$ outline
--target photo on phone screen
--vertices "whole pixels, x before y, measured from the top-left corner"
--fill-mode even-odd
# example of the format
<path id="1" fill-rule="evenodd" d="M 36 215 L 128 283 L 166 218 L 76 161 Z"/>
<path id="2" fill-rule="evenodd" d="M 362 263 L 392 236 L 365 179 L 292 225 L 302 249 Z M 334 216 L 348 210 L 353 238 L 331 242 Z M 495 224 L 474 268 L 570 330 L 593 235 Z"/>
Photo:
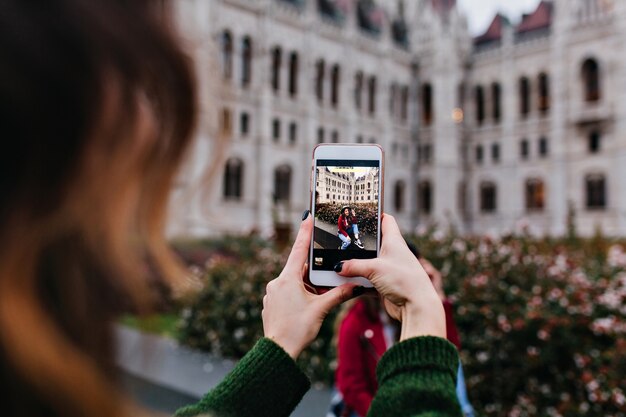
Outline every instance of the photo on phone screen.
<path id="1" fill-rule="evenodd" d="M 343 160 L 317 159 L 315 168 L 314 219 L 312 270 L 331 271 L 339 261 L 350 259 L 367 259 L 376 257 L 378 241 L 380 173 L 380 162 L 376 160 Z"/>

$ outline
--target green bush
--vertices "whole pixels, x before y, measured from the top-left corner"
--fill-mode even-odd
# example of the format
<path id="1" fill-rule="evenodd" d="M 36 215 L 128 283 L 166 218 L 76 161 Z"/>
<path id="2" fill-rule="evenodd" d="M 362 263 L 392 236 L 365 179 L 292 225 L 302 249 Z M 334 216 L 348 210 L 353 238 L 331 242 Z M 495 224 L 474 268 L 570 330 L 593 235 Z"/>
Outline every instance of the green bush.
<path id="1" fill-rule="evenodd" d="M 354 208 L 357 219 L 360 232 L 366 234 L 376 236 L 378 224 L 377 218 L 378 214 L 378 207 L 376 203 L 351 203 L 350 207 Z M 341 208 L 346 204 L 330 203 L 316 204 L 316 218 L 332 224 L 337 224 L 341 212 Z"/>
<path id="2" fill-rule="evenodd" d="M 462 340 L 461 357 L 465 367 L 469 396 L 479 415 L 496 416 L 561 416 L 596 415 L 626 416 L 626 401 L 623 381 L 626 374 L 626 255 L 623 245 L 598 237 L 588 240 L 535 239 L 527 236 L 511 236 L 500 239 L 468 238 L 431 232 L 412 239 L 426 256 L 443 272 L 447 294 L 454 302 L 457 322 Z M 224 244 L 214 244 L 219 250 L 204 267 L 205 287 L 196 300 L 184 310 L 181 340 L 186 343 L 227 357 L 240 358 L 262 334 L 261 305 L 266 283 L 280 273 L 286 254 L 279 254 L 269 246 L 253 240 L 228 238 Z M 334 314 L 326 321 L 318 339 L 301 357 L 301 364 L 315 381 L 329 383 L 332 379 L 333 350 L 331 344 Z"/>
<path id="3" fill-rule="evenodd" d="M 263 335 L 261 312 L 262 308 L 262 301 L 267 283 L 279 275 L 286 261 L 287 253 L 277 253 L 274 248 L 254 238 L 229 238 L 221 242 L 203 242 L 201 246 L 212 248 L 203 273 L 204 287 L 190 304 L 182 310 L 182 317 L 179 332 L 179 340 L 183 343 L 224 357 L 237 359 L 242 357 Z M 334 311 L 325 322 L 320 332 L 320 337 L 300 355 L 299 364 L 313 380 L 328 383 L 332 381 L 332 373 L 329 369 L 328 358 L 332 357 L 331 342 L 333 330 Z M 195 251 L 188 246 L 180 252 Z"/>

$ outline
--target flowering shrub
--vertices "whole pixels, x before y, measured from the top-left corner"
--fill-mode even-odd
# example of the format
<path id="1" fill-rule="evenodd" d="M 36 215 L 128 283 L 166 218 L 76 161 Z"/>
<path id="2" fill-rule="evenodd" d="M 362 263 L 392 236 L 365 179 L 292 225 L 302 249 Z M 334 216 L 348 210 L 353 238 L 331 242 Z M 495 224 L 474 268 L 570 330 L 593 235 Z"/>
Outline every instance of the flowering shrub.
<path id="1" fill-rule="evenodd" d="M 350 206 L 355 209 L 355 214 L 358 220 L 359 230 L 367 234 L 376 236 L 377 232 L 377 223 L 378 208 L 376 203 L 351 203 Z M 341 209 L 345 204 L 329 203 L 316 204 L 316 218 L 333 224 L 337 224 Z"/>
<path id="2" fill-rule="evenodd" d="M 178 247 L 184 258 L 189 259 L 188 253 L 204 252 L 208 257 L 204 265 L 191 265 L 192 270 L 199 274 L 204 284 L 203 288 L 182 312 L 179 334 L 179 338 L 182 343 L 225 357 L 237 359 L 242 357 L 263 335 L 261 312 L 262 308 L 262 301 L 267 283 L 279 275 L 287 258 L 287 253 L 279 253 L 272 247 L 255 238 L 235 238 L 229 237 L 222 241 L 208 241 L 201 244 L 202 249 L 193 248 L 188 245 Z M 328 358 L 332 357 L 331 344 L 333 330 L 334 312 L 322 325 L 319 338 L 300 355 L 299 364 L 314 381 L 330 382 L 332 374 L 329 370 Z"/>
<path id="3" fill-rule="evenodd" d="M 590 240 L 538 240 L 523 236 L 500 238 L 461 238 L 451 233 L 430 232 L 412 239 L 424 254 L 443 272 L 447 295 L 454 301 L 457 322 L 462 340 L 461 356 L 465 369 L 470 400 L 480 415 L 509 417 L 543 415 L 568 417 L 583 415 L 626 417 L 624 378 L 626 374 L 626 254 L 624 245 L 598 237 Z M 229 238 L 221 245 L 212 243 L 213 254 L 200 270 L 206 286 L 183 313 L 181 336 L 184 342 L 227 357 L 240 358 L 262 334 L 261 305 L 266 283 L 280 273 L 286 257 L 259 240 Z M 334 314 L 326 320 L 317 341 L 301 356 L 301 364 L 315 381 L 331 382 L 334 356 L 331 343 Z"/>
<path id="4" fill-rule="evenodd" d="M 603 415 L 626 416 L 624 381 L 626 372 L 626 256 L 622 246 L 597 239 L 572 245 L 565 242 L 508 237 L 499 240 L 486 238 L 464 239 L 434 233 L 416 239 L 421 250 L 445 273 L 449 295 L 455 302 L 457 324 L 462 337 L 461 357 L 465 368 L 469 395 L 475 407 L 490 416 L 519 416 L 542 415 L 558 416 Z"/>

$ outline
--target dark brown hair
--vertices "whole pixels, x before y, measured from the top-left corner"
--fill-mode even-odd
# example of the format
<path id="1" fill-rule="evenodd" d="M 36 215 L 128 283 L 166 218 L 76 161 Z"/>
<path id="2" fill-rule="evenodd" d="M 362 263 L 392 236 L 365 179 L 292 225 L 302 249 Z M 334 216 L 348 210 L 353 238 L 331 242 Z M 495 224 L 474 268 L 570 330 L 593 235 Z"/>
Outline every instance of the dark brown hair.
<path id="1" fill-rule="evenodd" d="M 147 279 L 147 264 L 165 277 L 180 277 L 179 270 L 163 238 L 164 212 L 171 183 L 190 140 L 196 117 L 196 99 L 191 65 L 170 32 L 165 1 L 131 0 L 5 0 L 0 3 L 0 125 L 3 130 L 5 148 L 0 154 L 0 384 L 3 391 L 2 416 L 118 416 L 131 413 L 127 402 L 117 390 L 113 367 L 113 349 L 111 325 L 123 306 L 148 310 L 155 300 Z"/>

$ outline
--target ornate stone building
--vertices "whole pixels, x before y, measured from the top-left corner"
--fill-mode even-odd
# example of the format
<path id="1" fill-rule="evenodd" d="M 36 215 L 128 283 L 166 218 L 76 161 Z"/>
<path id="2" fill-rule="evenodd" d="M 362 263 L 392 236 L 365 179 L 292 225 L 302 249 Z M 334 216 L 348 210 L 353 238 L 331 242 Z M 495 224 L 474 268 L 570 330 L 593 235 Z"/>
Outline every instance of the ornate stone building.
<path id="1" fill-rule="evenodd" d="M 299 224 L 299 214 L 309 206 L 312 148 L 318 143 L 378 143 L 386 150 L 385 210 L 395 215 L 406 231 L 430 224 L 449 225 L 468 233 L 502 233 L 526 224 L 534 234 L 563 234 L 571 223 L 583 234 L 591 234 L 598 228 L 609 234 L 626 234 L 626 43 L 626 2 L 606 0 L 543 0 L 535 10 L 514 24 L 498 14 L 483 35 L 473 38 L 468 34 L 466 21 L 453 0 L 370 1 L 362 0 L 176 0 L 176 20 L 198 69 L 202 115 L 195 147 L 178 182 L 172 204 L 171 235 L 201 235 L 225 232 L 244 233 L 254 229 L 270 233 L 275 224 Z"/>

